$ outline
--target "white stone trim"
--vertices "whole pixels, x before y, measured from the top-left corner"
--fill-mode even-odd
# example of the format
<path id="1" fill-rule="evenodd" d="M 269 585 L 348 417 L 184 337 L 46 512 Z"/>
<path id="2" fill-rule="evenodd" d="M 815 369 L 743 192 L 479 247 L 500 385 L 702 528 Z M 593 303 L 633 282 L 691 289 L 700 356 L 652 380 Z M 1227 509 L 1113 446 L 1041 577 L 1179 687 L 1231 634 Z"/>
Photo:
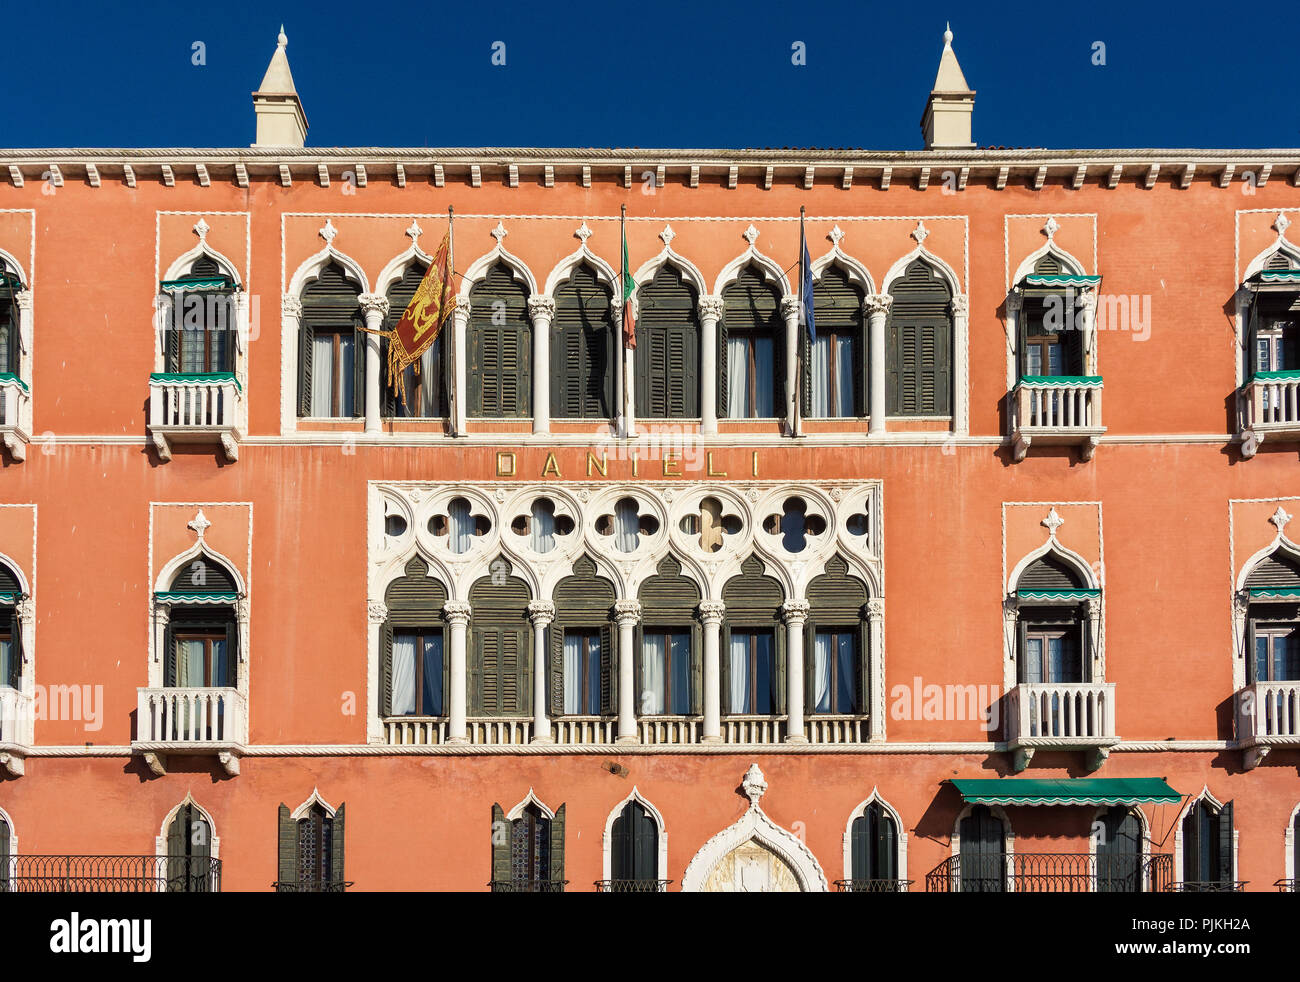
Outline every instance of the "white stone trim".
<path id="1" fill-rule="evenodd" d="M 671 248 L 671 244 L 666 244 L 661 252 L 638 268 L 633 278 L 637 288 L 649 284 L 662 266 L 671 264 L 682 274 L 684 279 L 697 291 L 697 299 L 702 301 L 709 293 L 704 277 L 698 267 L 687 258 Z"/>
<path id="2" fill-rule="evenodd" d="M 548 806 L 535 794 L 534 789 L 530 786 L 527 794 L 506 813 L 506 820 L 512 822 L 520 817 L 526 807 L 530 804 L 535 804 L 549 820 L 554 820 L 557 813 Z"/>
<path id="3" fill-rule="evenodd" d="M 855 820 L 863 815 L 868 806 L 874 803 L 879 804 L 895 822 L 898 831 L 897 844 L 897 860 L 898 880 L 908 880 L 907 865 L 907 832 L 897 809 L 879 794 L 878 787 L 873 787 L 871 794 L 852 809 L 847 820 L 843 837 L 843 879 L 852 880 L 852 827 Z"/>
<path id="4" fill-rule="evenodd" d="M 1300 815 L 1300 802 L 1292 810 L 1288 818 L 1288 822 L 1283 835 L 1285 879 L 1294 880 L 1300 875 L 1296 868 L 1296 837 L 1295 832 L 1297 819 Z M 4 815 L 0 813 L 0 819 Z"/>
<path id="5" fill-rule="evenodd" d="M 811 269 L 814 280 L 819 280 L 823 273 L 830 267 L 837 264 L 848 274 L 850 281 L 863 290 L 865 296 L 870 296 L 876 293 L 874 281 L 868 269 L 862 262 L 841 249 L 840 240 L 836 239 L 831 249 L 819 258 L 812 260 Z"/>
<path id="6" fill-rule="evenodd" d="M 701 890 L 715 866 L 734 849 L 751 840 L 756 841 L 776 854 L 791 869 L 801 889 L 806 892 L 824 892 L 829 889 L 826 877 L 813 854 L 799 837 L 776 824 L 758 805 L 758 796 L 751 795 L 749 808 L 737 822 L 710 838 L 697 852 L 688 864 L 683 875 L 681 886 L 682 892 L 693 892 Z M 756 765 L 751 765 L 751 773 L 757 770 Z"/>
<path id="7" fill-rule="evenodd" d="M 190 791 L 185 798 L 168 812 L 162 823 L 159 834 L 156 838 L 156 848 L 155 855 L 160 858 L 167 855 L 166 848 L 167 832 L 169 827 L 179 812 L 181 808 L 188 804 L 198 809 L 199 813 L 207 823 L 211 834 L 210 849 L 210 859 L 219 859 L 220 839 L 216 831 L 216 824 L 209 811 L 197 802 Z"/>
<path id="8" fill-rule="evenodd" d="M 905 274 L 907 268 L 914 260 L 923 259 L 945 281 L 953 298 L 966 295 L 966 291 L 962 289 L 961 279 L 949 264 L 939 256 L 926 249 L 921 242 L 909 252 L 895 261 L 883 278 L 880 293 L 890 293 L 894 282 Z"/>
<path id="9" fill-rule="evenodd" d="M 0 553 L 0 561 L 14 573 L 25 600 L 17 598 L 23 662 L 20 678 L 20 690 L 30 705 L 35 696 L 36 686 L 36 628 L 37 524 L 37 505 L 33 503 L 0 503 L 0 508 L 30 508 L 32 513 L 32 571 L 30 580 L 21 564 L 5 553 Z M 19 732 L 27 746 L 34 744 L 35 719 L 29 714 L 27 719 L 20 721 Z"/>
<path id="10" fill-rule="evenodd" d="M 529 296 L 537 295 L 540 291 L 536 279 L 531 270 L 523 261 L 509 252 L 503 244 L 506 233 L 503 232 L 497 239 L 496 246 L 473 261 L 462 275 L 460 288 L 457 296 L 460 301 L 469 301 L 471 291 L 474 285 L 485 277 L 487 273 L 496 262 L 502 261 L 510 268 L 515 279 L 524 284 Z"/>
<path id="11" fill-rule="evenodd" d="M 336 813 L 336 808 L 323 798 L 320 793 L 318 787 L 314 787 L 311 795 L 291 812 L 291 820 L 296 821 L 306 817 L 313 805 L 319 804 L 328 816 L 332 819 Z"/>
<path id="12" fill-rule="evenodd" d="M 578 249 L 559 260 L 547 277 L 545 286 L 540 293 L 548 297 L 554 297 L 556 291 L 582 263 L 589 263 L 596 272 L 598 280 L 608 286 L 613 298 L 611 302 L 615 305 L 621 304 L 622 298 L 618 283 L 619 273 L 605 260 L 592 251 L 584 238 Z"/>
<path id="13" fill-rule="evenodd" d="M 0 824 L 7 826 L 9 833 L 9 857 L 10 861 L 17 858 L 20 855 L 18 837 L 14 823 L 9 815 L 2 806 L 0 808 Z M 12 881 L 9 885 L 12 892 L 13 886 Z M 0 875 L 6 871 L 0 870 Z"/>
<path id="14" fill-rule="evenodd" d="M 725 265 L 717 275 L 711 294 L 722 296 L 724 289 L 738 278 L 742 270 L 752 263 L 761 269 L 767 282 L 775 284 L 783 297 L 794 296 L 796 292 L 792 288 L 780 264 L 760 251 L 755 244 L 757 235 L 748 248 Z"/>
<path id="15" fill-rule="evenodd" d="M 657 880 L 668 880 L 668 837 L 665 820 L 657 808 L 639 792 L 635 785 L 630 794 L 613 807 L 606 820 L 602 841 L 602 879 L 607 880 L 612 879 L 612 832 L 613 824 L 627 805 L 634 801 L 643 806 L 657 824 Z"/>

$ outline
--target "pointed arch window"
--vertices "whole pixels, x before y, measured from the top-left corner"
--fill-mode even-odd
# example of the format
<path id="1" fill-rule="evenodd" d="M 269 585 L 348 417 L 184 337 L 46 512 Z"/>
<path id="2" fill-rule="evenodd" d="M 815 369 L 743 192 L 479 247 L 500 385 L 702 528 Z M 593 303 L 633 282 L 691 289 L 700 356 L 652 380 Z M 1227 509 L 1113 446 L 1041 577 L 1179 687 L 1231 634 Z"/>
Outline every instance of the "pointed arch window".
<path id="1" fill-rule="evenodd" d="M 1133 807 L 1110 806 L 1099 817 L 1096 848 L 1096 892 L 1141 893 L 1145 887 L 1143 874 L 1144 836 L 1142 821 Z"/>
<path id="2" fill-rule="evenodd" d="M 441 610 L 448 599 L 446 588 L 438 581 L 429 577 L 427 564 L 418 557 L 408 563 L 404 575 L 389 585 L 385 593 L 385 605 L 389 613 L 380 633 L 381 663 L 380 714 L 384 717 L 442 717 L 445 713 L 445 695 L 448 683 Z"/>
<path id="3" fill-rule="evenodd" d="M 584 555 L 575 564 L 573 574 L 558 583 L 552 593 L 557 613 L 550 627 L 550 673 L 549 684 L 551 711 L 555 716 L 598 716 L 613 714 L 616 703 L 616 674 L 613 669 L 614 641 L 611 613 L 616 598 L 613 583 L 597 575 L 595 563 Z"/>
<path id="4" fill-rule="evenodd" d="M 161 287 L 172 297 L 171 322 L 166 338 L 165 353 L 165 372 L 185 374 L 212 374 L 233 372 L 235 363 L 236 319 L 233 301 L 234 281 L 223 272 L 215 259 L 206 253 L 196 258 L 187 273 L 180 279 L 164 282 Z"/>
<path id="5" fill-rule="evenodd" d="M 869 702 L 866 660 L 869 647 L 869 627 L 863 612 L 868 600 L 865 584 L 848 574 L 847 563 L 838 555 L 827 563 L 826 572 L 812 581 L 805 592 L 811 607 L 806 627 L 805 658 L 807 712 L 811 714 L 864 715 Z"/>
<path id="6" fill-rule="evenodd" d="M 1300 371 L 1300 262 L 1279 248 L 1268 260 L 1261 271 L 1250 278 L 1245 285 L 1251 296 L 1247 325 L 1247 378 L 1267 377 L 1269 373 Z"/>
<path id="7" fill-rule="evenodd" d="M 0 812 L 0 893 L 10 892 L 12 876 L 11 867 L 12 843 L 12 831 L 4 814 Z"/>
<path id="8" fill-rule="evenodd" d="M 448 323 L 417 361 L 406 367 L 400 379 L 401 392 L 396 391 L 387 384 L 388 342 L 386 338 L 381 341 L 381 368 L 384 397 L 384 416 L 404 418 L 440 418 L 448 416 L 448 389 L 445 358 L 444 332 L 451 330 Z M 429 267 L 422 260 L 413 259 L 407 266 L 402 275 L 389 286 L 386 295 L 389 306 L 385 330 L 395 329 Z"/>
<path id="9" fill-rule="evenodd" d="M 627 802 L 613 821 L 610 831 L 610 854 L 609 879 L 597 884 L 602 892 L 664 892 L 669 881 L 659 879 L 660 851 L 660 830 L 656 818 L 644 804 L 634 799 Z"/>
<path id="10" fill-rule="evenodd" d="M 20 368 L 20 319 L 15 296 L 22 287 L 17 275 L 9 269 L 4 261 L 0 259 L 0 377 L 8 375 L 18 376 Z"/>
<path id="11" fill-rule="evenodd" d="M 960 891 L 968 893 L 1007 892 L 1007 865 L 1006 828 L 1004 822 L 985 805 L 974 805 L 959 823 L 960 846 L 959 851 L 959 873 Z"/>
<path id="12" fill-rule="evenodd" d="M 166 890 L 172 892 L 194 893 L 220 892 L 220 863 L 212 856 L 213 830 L 211 824 L 196 804 L 188 800 L 179 806 L 165 832 L 166 857 L 165 862 Z"/>
<path id="13" fill-rule="evenodd" d="M 731 418 L 773 418 L 784 403 L 784 323 L 780 311 L 781 294 L 775 286 L 767 282 L 764 271 L 751 263 L 739 272 L 738 278 L 723 289 L 724 311 L 718 327 L 719 363 L 722 367 L 719 377 L 719 416 Z"/>
<path id="14" fill-rule="evenodd" d="M 889 414 L 897 416 L 949 415 L 952 411 L 953 322 L 951 312 L 951 290 L 935 268 L 919 257 L 908 266 L 903 276 L 894 282 L 890 289 L 893 299 L 887 329 L 886 355 L 887 403 Z"/>
<path id="15" fill-rule="evenodd" d="M 554 337 L 551 346 L 551 375 L 552 413 L 557 419 L 610 419 L 614 414 L 614 389 L 616 345 L 612 301 L 609 289 L 599 281 L 596 270 L 585 262 L 576 267 L 567 280 L 555 290 Z"/>
<path id="16" fill-rule="evenodd" d="M 643 419 L 692 418 L 699 417 L 699 346 L 698 293 L 675 266 L 666 262 L 659 269 L 650 283 L 637 291 L 639 316 L 636 323 L 635 384 L 636 416 Z"/>
<path id="17" fill-rule="evenodd" d="M 817 339 L 805 354 L 804 414 L 814 417 L 853 417 L 866 415 L 867 343 L 863 311 L 864 293 L 837 263 L 823 270 L 814 290 L 814 308 Z M 808 347 L 806 333 L 800 332 L 801 344 Z"/>
<path id="18" fill-rule="evenodd" d="M 528 290 L 505 262 L 497 262 L 470 291 L 470 318 L 468 330 L 468 370 L 469 416 L 527 418 L 531 411 L 531 327 L 527 311 Z"/>
<path id="19" fill-rule="evenodd" d="M 1235 878 L 1235 842 L 1233 805 L 1231 801 L 1221 806 L 1202 795 L 1190 808 L 1182 821 L 1182 863 L 1180 889 L 1187 892 L 1235 892 L 1243 886 Z"/>
<path id="20" fill-rule="evenodd" d="M 278 892 L 343 892 L 352 883 L 344 879 L 345 807 L 342 803 L 332 812 L 314 795 L 312 800 L 293 813 L 282 803 L 279 808 L 279 878 L 274 885 Z"/>
<path id="21" fill-rule="evenodd" d="M 900 829 L 893 815 L 880 801 L 872 801 L 851 822 L 849 837 L 850 867 L 851 877 L 837 884 L 846 892 L 905 892 L 910 881 L 900 879 Z"/>
<path id="22" fill-rule="evenodd" d="M 1089 277 L 1073 277 L 1056 254 L 1048 252 L 1037 260 L 1033 270 L 1019 287 L 1023 300 L 1019 323 L 1019 378 L 1083 376 L 1085 372 L 1083 333 L 1075 311 L 1076 283 Z"/>
<path id="23" fill-rule="evenodd" d="M 561 805 L 552 817 L 533 799 L 518 807 L 515 817 L 508 819 L 500 804 L 494 804 L 492 811 L 492 880 L 489 885 L 492 892 L 562 893 L 567 882 L 564 878 L 565 806 Z"/>
<path id="24" fill-rule="evenodd" d="M 530 715 L 533 688 L 532 627 L 525 612 L 532 598 L 528 585 L 517 576 L 495 574 L 478 579 L 471 588 L 468 598 L 472 611 L 467 687 L 471 715 L 486 717 L 517 717 Z"/>
<path id="25" fill-rule="evenodd" d="M 1250 573 L 1245 583 L 1248 604 L 1247 631 L 1247 646 L 1250 653 L 1248 670 L 1250 683 L 1300 681 L 1300 559 L 1280 549 L 1263 559 Z"/>
<path id="26" fill-rule="evenodd" d="M 358 302 L 361 287 L 348 277 L 340 263 L 330 262 L 303 292 L 299 358 L 299 416 L 322 418 L 351 418 L 364 413 L 364 322 Z"/>
<path id="27" fill-rule="evenodd" d="M 164 640 L 164 686 L 186 688 L 235 687 L 239 636 L 234 606 L 238 595 L 234 576 L 223 564 L 205 554 L 200 554 L 176 573 L 166 594 L 159 598 L 169 602 L 171 609 Z"/>
<path id="28" fill-rule="evenodd" d="M 15 573 L 4 564 L 0 562 L 0 687 L 20 688 L 23 664 L 21 625 L 19 617 L 20 604 L 23 595 L 19 580 Z"/>
<path id="29" fill-rule="evenodd" d="M 1087 605 L 1099 592 L 1089 587 L 1078 570 L 1054 554 L 1049 553 L 1037 559 L 1021 573 L 1017 583 L 1017 635 L 1016 656 L 1018 684 L 1091 682 L 1091 620 Z"/>
<path id="30" fill-rule="evenodd" d="M 724 619 L 721 634 L 721 682 L 724 712 L 730 715 L 773 715 L 785 712 L 786 674 L 785 632 L 780 629 L 780 610 L 785 597 L 779 582 L 764 574 L 761 561 L 752 556 L 743 565 L 740 575 L 731 578 L 723 587 Z"/>
<path id="31" fill-rule="evenodd" d="M 647 579 L 640 587 L 638 597 L 642 605 L 642 623 L 638 627 L 640 656 L 636 666 L 638 712 L 642 715 L 698 715 L 702 710 L 702 672 L 700 626 L 694 614 L 702 596 L 699 587 L 681 572 L 681 564 L 671 556 L 660 562 L 656 575 Z"/>

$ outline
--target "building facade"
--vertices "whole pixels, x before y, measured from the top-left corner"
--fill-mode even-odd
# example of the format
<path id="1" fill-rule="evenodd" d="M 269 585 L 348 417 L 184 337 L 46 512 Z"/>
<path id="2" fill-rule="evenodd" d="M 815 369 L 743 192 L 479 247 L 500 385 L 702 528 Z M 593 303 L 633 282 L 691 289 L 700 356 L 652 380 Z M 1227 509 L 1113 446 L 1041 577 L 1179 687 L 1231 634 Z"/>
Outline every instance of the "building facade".
<path id="1" fill-rule="evenodd" d="M 1300 818 L 1300 343 L 1300 151 L 987 151 L 971 143 L 973 96 L 946 38 L 918 152 L 311 148 L 282 38 L 255 100 L 258 140 L 251 149 L 0 150 L 0 436 L 0 891 L 111 884 L 136 889 L 592 890 L 1206 890 L 1294 887 Z M 397 397 L 386 384 L 387 340 L 447 230 L 451 209 L 458 306 Z M 802 208 L 811 258 L 814 341 L 805 329 L 798 264 Z M 620 212 L 625 205 L 635 347 L 625 347 Z"/>

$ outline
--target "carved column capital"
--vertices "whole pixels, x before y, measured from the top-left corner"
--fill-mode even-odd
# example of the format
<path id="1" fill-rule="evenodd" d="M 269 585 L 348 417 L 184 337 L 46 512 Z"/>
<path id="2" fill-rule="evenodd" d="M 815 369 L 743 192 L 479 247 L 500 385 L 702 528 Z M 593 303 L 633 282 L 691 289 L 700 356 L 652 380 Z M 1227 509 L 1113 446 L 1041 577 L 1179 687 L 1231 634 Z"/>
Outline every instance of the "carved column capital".
<path id="1" fill-rule="evenodd" d="M 469 298 L 457 298 L 455 307 L 453 309 L 452 314 L 453 318 L 457 318 L 467 323 L 471 313 L 471 304 Z"/>
<path id="2" fill-rule="evenodd" d="M 782 316 L 787 320 L 798 316 L 800 308 L 800 298 L 797 296 L 790 295 L 781 297 L 780 306 Z"/>
<path id="3" fill-rule="evenodd" d="M 723 316 L 724 304 L 723 298 L 719 295 L 705 295 L 700 298 L 698 308 L 701 319 L 708 318 L 719 319 Z"/>
<path id="4" fill-rule="evenodd" d="M 14 295 L 15 302 L 20 311 L 30 311 L 33 306 L 33 294 L 31 290 L 26 289 L 17 291 Z"/>
<path id="5" fill-rule="evenodd" d="M 161 626 L 166 626 L 170 620 L 170 604 L 165 602 L 156 602 L 153 614 L 155 623 Z"/>
<path id="6" fill-rule="evenodd" d="M 367 315 L 376 314 L 381 318 L 386 317 L 389 311 L 389 300 L 380 294 L 364 293 L 358 297 L 358 302 L 363 312 Z"/>
<path id="7" fill-rule="evenodd" d="M 292 296 L 284 296 L 282 299 L 282 316 L 300 319 L 303 311 L 303 305 L 299 298 Z"/>
<path id="8" fill-rule="evenodd" d="M 616 621 L 620 627 L 634 625 L 640 621 L 642 613 L 642 604 L 636 600 L 621 600 L 614 603 L 614 612 Z"/>
<path id="9" fill-rule="evenodd" d="M 384 602 L 371 600 L 367 604 L 367 615 L 369 624 L 381 624 L 388 618 L 388 608 Z"/>
<path id="10" fill-rule="evenodd" d="M 553 320 L 557 304 L 552 296 L 540 294 L 531 296 L 527 299 L 527 307 L 530 320 L 535 320 L 541 317 L 549 321 Z"/>
<path id="11" fill-rule="evenodd" d="M 868 317 L 875 316 L 887 316 L 892 308 L 893 296 L 884 292 L 883 294 L 870 294 L 863 298 L 863 311 Z"/>
<path id="12" fill-rule="evenodd" d="M 1003 602 L 1003 612 L 1004 620 L 1013 622 L 1017 619 L 1019 611 L 1019 601 L 1014 595 L 1006 597 Z"/>
<path id="13" fill-rule="evenodd" d="M 463 626 L 469 623 L 471 613 L 471 607 L 469 603 L 462 601 L 449 601 L 443 604 L 443 617 L 450 624 Z"/>
<path id="14" fill-rule="evenodd" d="M 809 602 L 804 600 L 787 600 L 782 605 L 780 609 L 787 624 L 801 624 L 806 622 L 811 606 Z"/>
<path id="15" fill-rule="evenodd" d="M 556 608 L 554 602 L 534 600 L 529 602 L 527 609 L 528 615 L 534 627 L 543 628 L 553 622 L 556 614 Z"/>
<path id="16" fill-rule="evenodd" d="M 251 607 L 249 599 L 245 596 L 240 596 L 235 603 L 235 609 L 236 619 L 239 624 L 247 625 L 250 620 Z"/>
<path id="17" fill-rule="evenodd" d="M 1018 314 L 1023 307 L 1024 298 L 1019 292 L 1014 291 L 1008 294 L 1005 303 L 1008 314 Z"/>
<path id="18" fill-rule="evenodd" d="M 866 605 L 866 609 L 868 620 L 874 623 L 883 620 L 885 609 L 885 603 L 883 598 L 871 598 Z"/>
<path id="19" fill-rule="evenodd" d="M 1247 616 L 1249 609 L 1249 594 L 1245 591 L 1239 591 L 1233 595 L 1233 612 L 1235 617 L 1241 619 Z"/>
<path id="20" fill-rule="evenodd" d="M 31 624 L 34 620 L 34 600 L 29 596 L 24 596 L 17 604 L 17 615 L 20 622 L 24 624 Z"/>
<path id="21" fill-rule="evenodd" d="M 968 296 L 964 294 L 960 294 L 953 296 L 950 302 L 950 310 L 953 317 L 966 317 L 968 313 L 968 307 L 969 305 Z"/>
<path id="22" fill-rule="evenodd" d="M 1097 303 L 1097 297 L 1096 292 L 1091 286 L 1080 290 L 1075 297 L 1075 302 L 1076 306 L 1087 312 L 1095 311 Z"/>
<path id="23" fill-rule="evenodd" d="M 704 624 L 720 624 L 725 614 L 725 604 L 721 601 L 707 600 L 701 602 L 698 606 L 699 617 Z"/>

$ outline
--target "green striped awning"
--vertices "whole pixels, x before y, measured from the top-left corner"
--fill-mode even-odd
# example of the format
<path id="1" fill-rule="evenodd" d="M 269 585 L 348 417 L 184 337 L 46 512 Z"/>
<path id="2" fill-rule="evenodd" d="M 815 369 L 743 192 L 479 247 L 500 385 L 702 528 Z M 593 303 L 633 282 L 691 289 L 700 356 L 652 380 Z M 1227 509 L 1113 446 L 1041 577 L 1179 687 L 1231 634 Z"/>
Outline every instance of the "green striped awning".
<path id="1" fill-rule="evenodd" d="M 1259 381 L 1291 381 L 1300 380 L 1300 371 L 1296 370 L 1284 370 L 1282 371 L 1261 371 L 1254 373 L 1253 379 Z"/>
<path id="2" fill-rule="evenodd" d="M 1178 804 L 1183 797 L 1160 778 L 1127 778 L 1029 779 L 1014 778 L 1010 779 L 958 779 L 950 782 L 968 803 L 1007 805 L 1129 805 L 1141 803 Z"/>
<path id="3" fill-rule="evenodd" d="M 1300 586 L 1293 587 L 1275 587 L 1253 588 L 1249 590 L 1250 599 L 1255 600 L 1300 600 Z"/>
<path id="4" fill-rule="evenodd" d="M 1043 274 L 1031 273 L 1025 276 L 1026 284 L 1032 286 L 1063 287 L 1090 287 L 1098 285 L 1102 277 L 1098 275 L 1057 274 Z"/>
<path id="5" fill-rule="evenodd" d="M 226 292 L 233 289 L 233 281 L 228 277 L 222 276 L 209 278 L 194 278 L 160 281 L 160 291 L 165 292 Z"/>
<path id="6" fill-rule="evenodd" d="M 154 593 L 155 601 L 169 603 L 200 603 L 204 604 L 227 603 L 235 603 L 239 597 L 236 593 L 226 592 L 191 591 L 159 591 Z"/>
<path id="7" fill-rule="evenodd" d="M 0 384 L 15 382 L 25 391 L 29 391 L 28 385 L 14 373 L 0 373 Z"/>
<path id="8" fill-rule="evenodd" d="M 237 389 L 242 392 L 242 387 L 233 372 L 203 373 L 154 372 L 150 374 L 150 382 L 205 383 L 215 383 L 233 381 Z"/>
<path id="9" fill-rule="evenodd" d="M 1017 591 L 1017 599 L 1022 600 L 1056 601 L 1083 600 L 1100 596 L 1100 589 L 1026 589 Z"/>
<path id="10" fill-rule="evenodd" d="M 16 595 L 12 593 L 0 593 L 0 604 L 13 605 L 16 603 Z"/>
<path id="11" fill-rule="evenodd" d="M 1066 387 L 1103 387 L 1103 380 L 1102 376 L 1022 376 L 1019 380 L 1019 386 L 1031 388 Z"/>
<path id="12" fill-rule="evenodd" d="M 1290 283 L 1300 285 L 1300 270 L 1262 270 L 1259 275 L 1261 283 Z"/>

